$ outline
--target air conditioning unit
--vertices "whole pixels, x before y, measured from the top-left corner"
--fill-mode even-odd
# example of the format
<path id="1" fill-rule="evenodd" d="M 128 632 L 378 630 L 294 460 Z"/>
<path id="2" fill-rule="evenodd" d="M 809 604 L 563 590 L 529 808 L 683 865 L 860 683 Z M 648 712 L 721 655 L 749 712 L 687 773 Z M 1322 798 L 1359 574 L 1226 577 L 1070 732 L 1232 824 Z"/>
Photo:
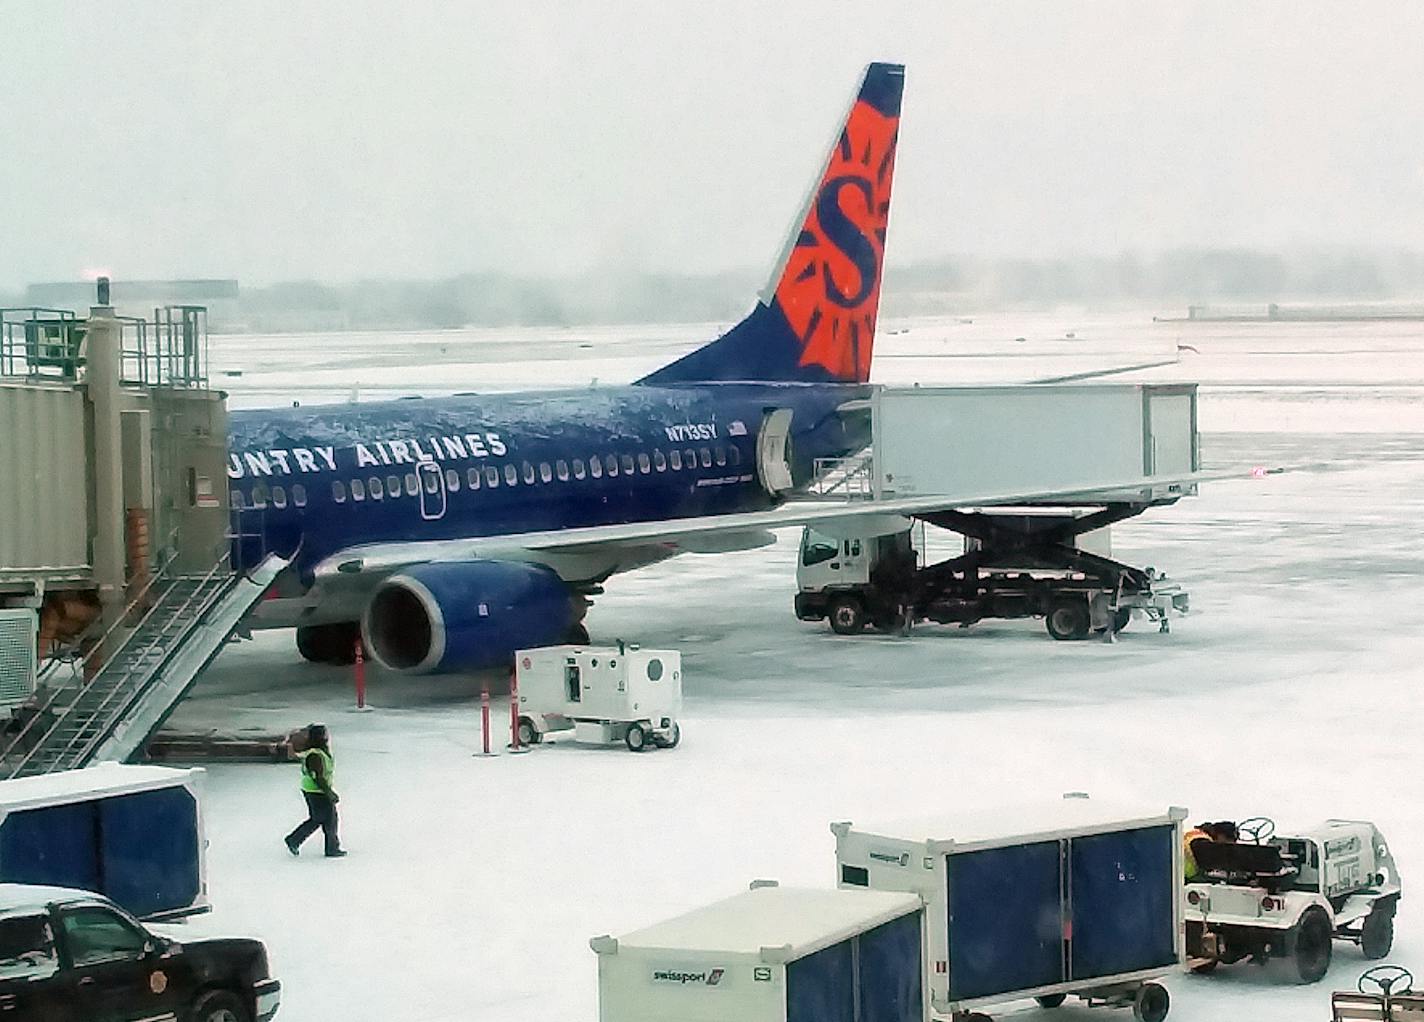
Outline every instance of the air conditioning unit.
<path id="1" fill-rule="evenodd" d="M 22 703 L 32 695 L 36 687 L 38 614 L 35 610 L 26 608 L 0 609 L 0 707 L 12 707 Z"/>

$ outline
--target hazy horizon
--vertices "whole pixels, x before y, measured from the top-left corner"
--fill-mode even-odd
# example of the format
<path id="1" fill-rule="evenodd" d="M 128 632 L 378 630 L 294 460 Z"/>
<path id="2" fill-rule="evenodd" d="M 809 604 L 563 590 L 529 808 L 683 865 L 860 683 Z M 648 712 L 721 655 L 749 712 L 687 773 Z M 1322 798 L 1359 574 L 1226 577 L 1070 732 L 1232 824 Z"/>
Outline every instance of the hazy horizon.
<path id="1" fill-rule="evenodd" d="M 769 267 L 867 60 L 903 60 L 909 67 L 887 260 L 890 269 L 968 254 L 979 259 L 1101 258 L 1192 249 L 1424 251 L 1424 83 L 1416 68 L 1424 43 L 1424 5 L 1314 3 L 1029 5 L 728 2 L 712 7 L 610 1 L 567 8 L 545 2 L 505 9 L 359 3 L 73 6 L 0 0 L 0 22 L 22 41 L 0 64 L 0 131 L 9 144 L 0 168 L 0 287 L 78 278 L 102 269 L 121 279 L 228 276 L 256 286 L 282 281 L 436 280 L 493 271 L 532 276 L 578 275 L 606 266 L 625 274 L 706 275 Z"/>

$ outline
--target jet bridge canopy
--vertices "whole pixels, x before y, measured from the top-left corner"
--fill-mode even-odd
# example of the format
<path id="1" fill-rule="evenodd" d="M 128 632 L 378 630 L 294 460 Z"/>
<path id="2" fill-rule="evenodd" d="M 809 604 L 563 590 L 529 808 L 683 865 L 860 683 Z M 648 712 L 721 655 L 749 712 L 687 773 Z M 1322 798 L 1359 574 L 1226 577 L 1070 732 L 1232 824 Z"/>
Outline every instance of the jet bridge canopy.
<path id="1" fill-rule="evenodd" d="M 1093 384 L 971 387 L 967 388 L 877 388 L 871 396 L 872 434 L 868 487 L 875 499 L 935 494 L 957 499 L 987 493 L 1034 495 L 1051 492 L 1094 494 L 1098 503 L 1108 486 L 1134 502 L 1151 502 L 1195 493 L 1195 484 L 1180 479 L 1200 469 L 1195 385 Z"/>

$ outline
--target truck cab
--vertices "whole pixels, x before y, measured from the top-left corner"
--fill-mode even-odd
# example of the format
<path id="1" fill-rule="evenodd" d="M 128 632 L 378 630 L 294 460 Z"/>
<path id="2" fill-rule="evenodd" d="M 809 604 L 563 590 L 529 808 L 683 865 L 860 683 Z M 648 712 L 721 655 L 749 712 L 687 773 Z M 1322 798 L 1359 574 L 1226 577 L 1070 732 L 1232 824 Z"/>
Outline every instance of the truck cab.
<path id="1" fill-rule="evenodd" d="M 144 925 L 103 896 L 74 889 L 0 883 L 0 1010 L 6 1018 L 52 1022 L 130 1022 L 180 1018 L 188 1022 L 267 1022 L 277 1014 L 281 983 L 270 976 L 265 946 L 255 939 L 180 939 Z"/>

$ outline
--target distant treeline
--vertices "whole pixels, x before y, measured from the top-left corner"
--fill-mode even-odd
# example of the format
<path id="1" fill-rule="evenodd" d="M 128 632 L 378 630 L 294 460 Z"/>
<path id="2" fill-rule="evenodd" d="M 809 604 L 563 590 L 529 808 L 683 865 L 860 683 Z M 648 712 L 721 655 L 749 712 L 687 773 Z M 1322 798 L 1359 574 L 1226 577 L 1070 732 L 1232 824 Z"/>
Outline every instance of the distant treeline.
<path id="1" fill-rule="evenodd" d="M 1389 301 L 1424 299 L 1424 253 L 1401 251 L 1322 250 L 1285 254 L 1242 249 L 1204 249 L 1106 257 L 1022 258 L 954 257 L 889 267 L 883 290 L 883 312 L 888 315 L 955 313 L 1054 306 L 1060 304 L 1131 305 L 1184 314 L 1187 305 L 1318 300 Z M 748 270 L 708 275 L 655 275 L 613 270 L 570 277 L 542 277 L 478 272 L 436 281 L 289 282 L 260 287 L 243 285 L 238 302 L 212 313 L 213 329 L 260 331 L 355 329 L 432 329 L 471 326 L 537 326 L 678 321 L 732 322 L 745 313 L 764 280 L 760 271 Z"/>

